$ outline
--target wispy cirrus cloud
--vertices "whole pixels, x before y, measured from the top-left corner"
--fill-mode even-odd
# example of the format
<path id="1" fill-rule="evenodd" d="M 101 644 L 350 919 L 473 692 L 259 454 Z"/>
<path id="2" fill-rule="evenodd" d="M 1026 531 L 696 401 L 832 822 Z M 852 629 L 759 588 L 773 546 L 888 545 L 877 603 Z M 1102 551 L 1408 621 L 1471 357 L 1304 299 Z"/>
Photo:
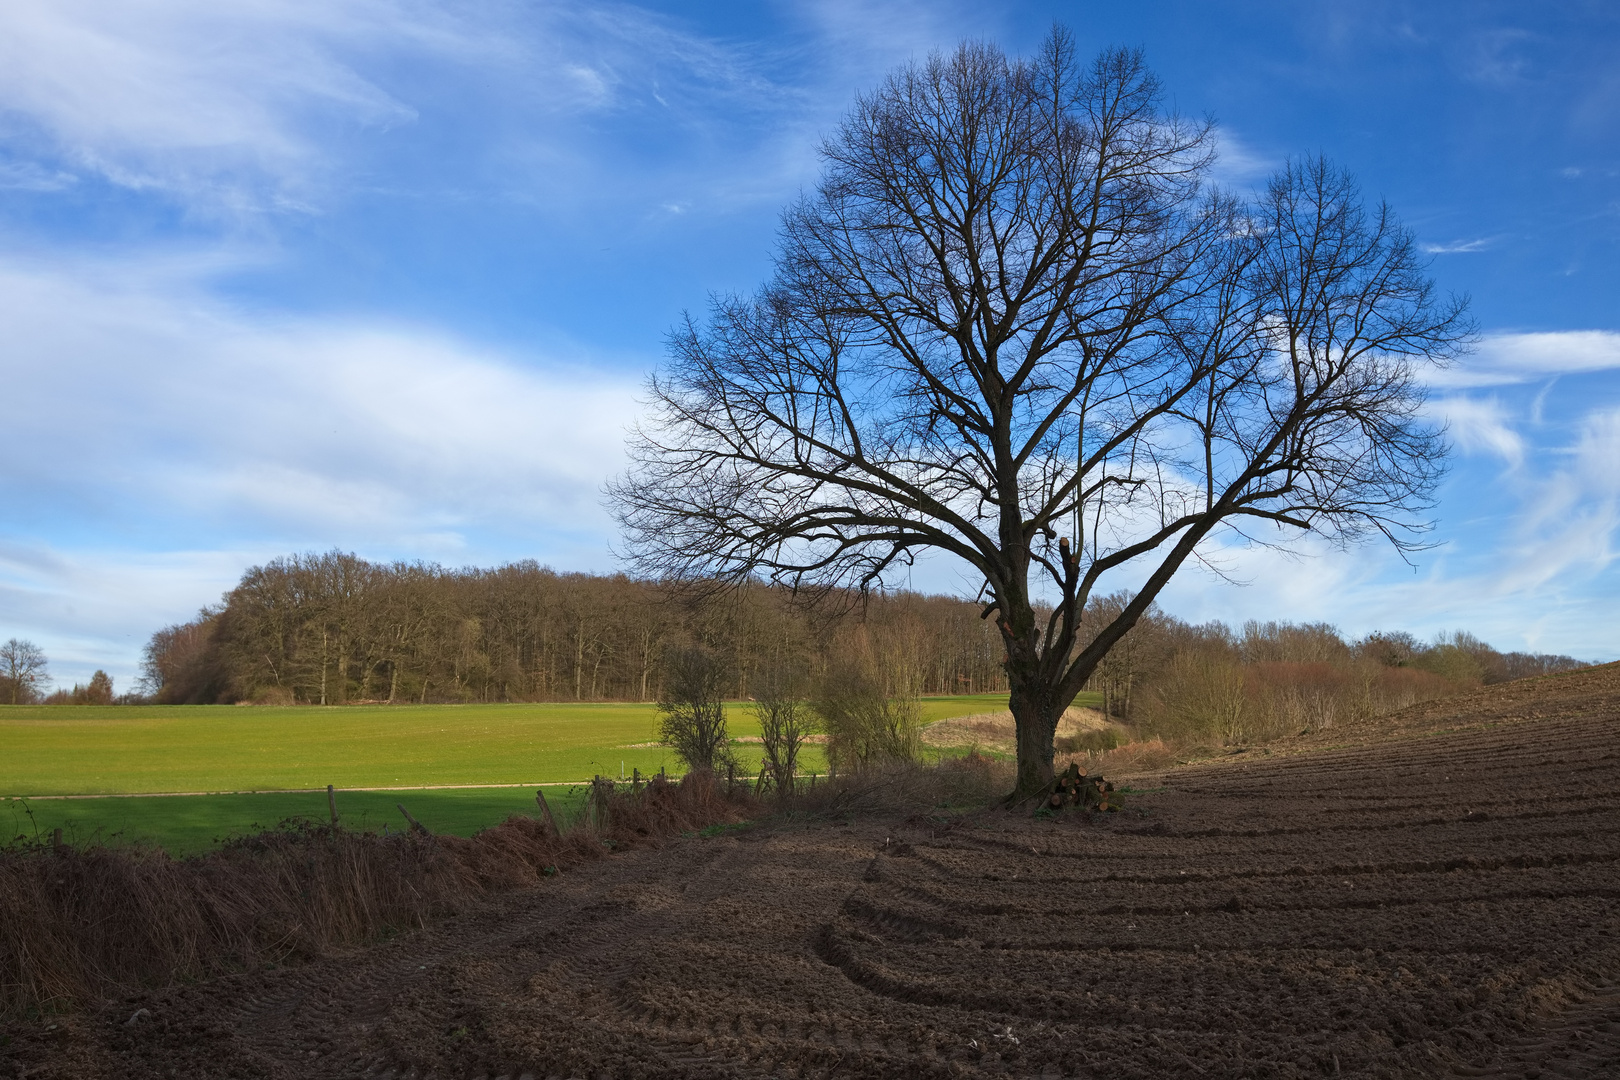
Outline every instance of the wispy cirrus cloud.
<path id="1" fill-rule="evenodd" d="M 397 4 L 367 0 L 261 2 L 220 6 L 191 0 L 136 0 L 122 5 L 78 0 L 19 0 L 0 11 L 0 108 L 11 119 L 8 143 L 69 169 L 99 175 L 120 186 L 245 199 L 298 199 L 324 167 L 319 127 L 383 127 L 410 122 L 413 110 L 356 69 L 357 49 L 433 36 L 422 15 Z"/>
<path id="2" fill-rule="evenodd" d="M 0 190 L 35 192 L 51 192 L 65 190 L 78 182 L 78 176 L 64 170 L 45 168 L 33 162 L 0 162 Z"/>
<path id="3" fill-rule="evenodd" d="M 1511 466 L 1522 464 L 1526 450 L 1526 440 L 1513 426 L 1515 419 L 1499 399 L 1450 396 L 1431 403 L 1431 409 L 1446 422 L 1449 436 L 1464 453 L 1486 453 L 1499 458 Z"/>
<path id="4" fill-rule="evenodd" d="M 1526 487 L 1524 506 L 1517 528 L 1516 557 L 1509 562 L 1501 587 L 1506 590 L 1542 585 L 1574 571 L 1596 573 L 1607 569 L 1616 558 L 1620 526 L 1620 418 L 1620 408 L 1604 408 L 1589 413 L 1580 422 L 1573 442 L 1556 450 L 1561 463 Z"/>
<path id="5" fill-rule="evenodd" d="M 0 9 L 0 133 L 20 179 L 39 190 L 44 178 L 83 175 L 169 197 L 206 211 L 321 210 L 341 191 L 373 186 L 379 173 L 421 188 L 502 193 L 513 158 L 572 163 L 583 191 L 593 186 L 585 144 L 602 149 L 602 131 L 575 129 L 584 117 L 641 111 L 667 131 L 736 127 L 778 107 L 787 89 L 765 75 L 759 53 L 687 30 L 678 21 L 632 5 L 573 3 L 452 7 L 413 0 L 267 0 L 225 6 L 198 0 L 135 0 L 121 5 L 78 0 L 19 0 Z"/>
<path id="6" fill-rule="evenodd" d="M 1429 254 L 1448 254 L 1471 253 L 1486 250 L 1492 241 L 1485 239 L 1475 239 L 1444 242 L 1426 242 L 1419 245 L 1420 250 Z"/>
<path id="7" fill-rule="evenodd" d="M 1452 366 L 1429 374 L 1430 384 L 1447 389 L 1494 386 L 1530 382 L 1562 375 L 1579 374 L 1620 369 L 1620 332 L 1601 330 L 1571 330 L 1551 332 L 1491 334 L 1482 339 L 1475 353 Z"/>

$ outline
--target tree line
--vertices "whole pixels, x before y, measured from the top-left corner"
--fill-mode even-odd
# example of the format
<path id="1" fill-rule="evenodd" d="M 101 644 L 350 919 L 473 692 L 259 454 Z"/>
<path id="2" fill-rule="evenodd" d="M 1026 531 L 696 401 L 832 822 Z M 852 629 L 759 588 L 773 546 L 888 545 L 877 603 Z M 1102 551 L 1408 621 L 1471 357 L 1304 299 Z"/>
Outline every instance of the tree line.
<path id="1" fill-rule="evenodd" d="M 751 698 L 781 710 L 783 698 L 803 698 L 826 730 L 848 730 L 851 760 L 860 760 L 903 727 L 893 717 L 923 694 L 1007 692 L 999 635 L 973 601 L 908 593 L 852 595 L 810 607 L 783 588 L 754 583 L 701 594 L 622 576 L 559 573 L 527 561 L 489 569 L 375 563 L 337 551 L 284 557 L 246 570 L 237 586 L 193 620 L 156 631 L 144 650 L 142 684 L 133 692 L 115 696 L 111 679 L 99 670 L 86 685 L 48 693 L 48 659 L 36 645 L 14 638 L 0 645 L 1 704 L 465 702 L 631 700 L 670 701 L 671 675 L 694 649 L 709 657 L 705 684 L 716 699 Z M 1107 654 L 1086 687 L 1103 695 L 1103 711 L 1149 735 L 1238 742 L 1384 712 L 1474 686 L 1586 666 L 1570 656 L 1499 650 L 1461 629 L 1426 643 L 1401 630 L 1348 639 L 1328 623 L 1189 624 L 1154 607 Z M 1092 599 L 1081 625 L 1104 627 L 1132 597 L 1123 593 Z"/>
<path id="2" fill-rule="evenodd" d="M 665 677 L 664 656 L 672 649 L 698 645 L 719 657 L 725 695 L 750 698 L 759 672 L 790 667 L 819 671 L 840 650 L 879 649 L 885 670 L 902 672 L 907 693 L 985 693 L 1007 689 L 1000 638 L 971 601 L 906 593 L 847 596 L 811 607 L 786 589 L 752 583 L 722 591 L 695 592 L 619 575 L 562 574 L 528 560 L 494 568 L 450 568 L 424 563 L 376 563 L 338 551 L 282 557 L 249 569 L 219 604 L 153 634 L 143 658 L 144 688 L 161 703 L 300 703 L 657 700 Z"/>

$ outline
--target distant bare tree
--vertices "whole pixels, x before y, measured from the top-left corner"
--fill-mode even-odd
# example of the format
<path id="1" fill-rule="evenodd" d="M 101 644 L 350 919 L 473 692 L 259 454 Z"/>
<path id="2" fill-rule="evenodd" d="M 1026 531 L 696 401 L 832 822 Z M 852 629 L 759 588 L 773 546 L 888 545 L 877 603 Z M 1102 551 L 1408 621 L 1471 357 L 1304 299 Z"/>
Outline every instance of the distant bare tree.
<path id="1" fill-rule="evenodd" d="M 47 657 L 33 642 L 13 637 L 0 646 L 0 693 L 4 694 L 11 705 L 32 703 L 37 698 L 40 688 L 49 681 Z"/>
<path id="2" fill-rule="evenodd" d="M 1001 639 L 1017 731 L 1017 797 L 1036 795 L 1051 784 L 1055 724 L 1078 690 L 1174 575 L 1220 529 L 1274 544 L 1312 531 L 1343 543 L 1372 532 L 1407 550 L 1430 507 L 1446 444 L 1424 420 L 1416 364 L 1450 358 L 1469 338 L 1464 301 L 1437 298 L 1412 239 L 1385 205 L 1366 210 L 1350 177 L 1320 159 L 1291 164 L 1248 204 L 1208 188 L 1213 129 L 1169 114 L 1139 52 L 1112 49 L 1085 65 L 1060 29 L 1027 61 L 978 42 L 896 71 L 820 147 L 825 170 L 814 192 L 784 214 L 774 279 L 753 298 L 717 298 L 707 326 L 688 321 L 672 334 L 668 368 L 649 385 L 653 415 L 630 444 L 631 468 L 609 491 L 638 568 L 671 579 L 766 577 L 796 586 L 879 586 L 927 549 L 964 561 L 983 582 Z M 1132 600 L 1096 633 L 1079 633 L 1087 601 L 1104 577 L 1131 588 Z"/>
<path id="3" fill-rule="evenodd" d="M 84 703 L 92 705 L 110 705 L 114 703 L 114 691 L 113 680 L 105 671 L 98 669 L 94 673 L 84 691 Z"/>
<path id="4" fill-rule="evenodd" d="M 723 699 L 725 668 L 711 651 L 701 647 L 692 646 L 671 650 L 666 653 L 663 691 L 657 704 L 660 737 L 690 769 L 717 771 L 731 760 Z"/>

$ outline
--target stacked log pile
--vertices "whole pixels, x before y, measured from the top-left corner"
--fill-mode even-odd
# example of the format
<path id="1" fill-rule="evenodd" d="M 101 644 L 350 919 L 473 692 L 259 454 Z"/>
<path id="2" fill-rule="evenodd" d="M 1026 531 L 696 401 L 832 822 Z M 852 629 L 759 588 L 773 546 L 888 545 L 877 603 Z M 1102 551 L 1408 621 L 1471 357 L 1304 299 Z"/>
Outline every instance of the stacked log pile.
<path id="1" fill-rule="evenodd" d="M 1082 773 L 1077 763 L 1071 762 L 1067 769 L 1056 778 L 1054 791 L 1046 803 L 1052 808 L 1074 807 L 1105 812 L 1114 812 L 1120 809 L 1113 784 L 1100 776 L 1088 776 Z"/>

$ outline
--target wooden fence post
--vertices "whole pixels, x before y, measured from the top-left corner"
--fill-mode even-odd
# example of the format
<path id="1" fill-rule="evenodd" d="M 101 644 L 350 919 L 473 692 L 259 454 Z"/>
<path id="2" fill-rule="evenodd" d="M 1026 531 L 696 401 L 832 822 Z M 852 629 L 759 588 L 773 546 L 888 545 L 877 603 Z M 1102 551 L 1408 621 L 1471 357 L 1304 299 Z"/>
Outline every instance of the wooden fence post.
<path id="1" fill-rule="evenodd" d="M 549 827 L 554 836 L 561 837 L 560 829 L 545 797 L 542 789 L 537 789 L 536 796 L 537 803 L 541 811 L 542 819 Z"/>
<path id="2" fill-rule="evenodd" d="M 328 784 L 327 788 L 331 825 L 334 830 L 338 828 L 339 824 L 339 819 L 338 812 L 336 807 L 334 785 Z"/>
<path id="3" fill-rule="evenodd" d="M 431 832 L 411 815 L 401 802 L 395 805 L 406 819 L 412 829 L 426 836 L 432 836 Z"/>

